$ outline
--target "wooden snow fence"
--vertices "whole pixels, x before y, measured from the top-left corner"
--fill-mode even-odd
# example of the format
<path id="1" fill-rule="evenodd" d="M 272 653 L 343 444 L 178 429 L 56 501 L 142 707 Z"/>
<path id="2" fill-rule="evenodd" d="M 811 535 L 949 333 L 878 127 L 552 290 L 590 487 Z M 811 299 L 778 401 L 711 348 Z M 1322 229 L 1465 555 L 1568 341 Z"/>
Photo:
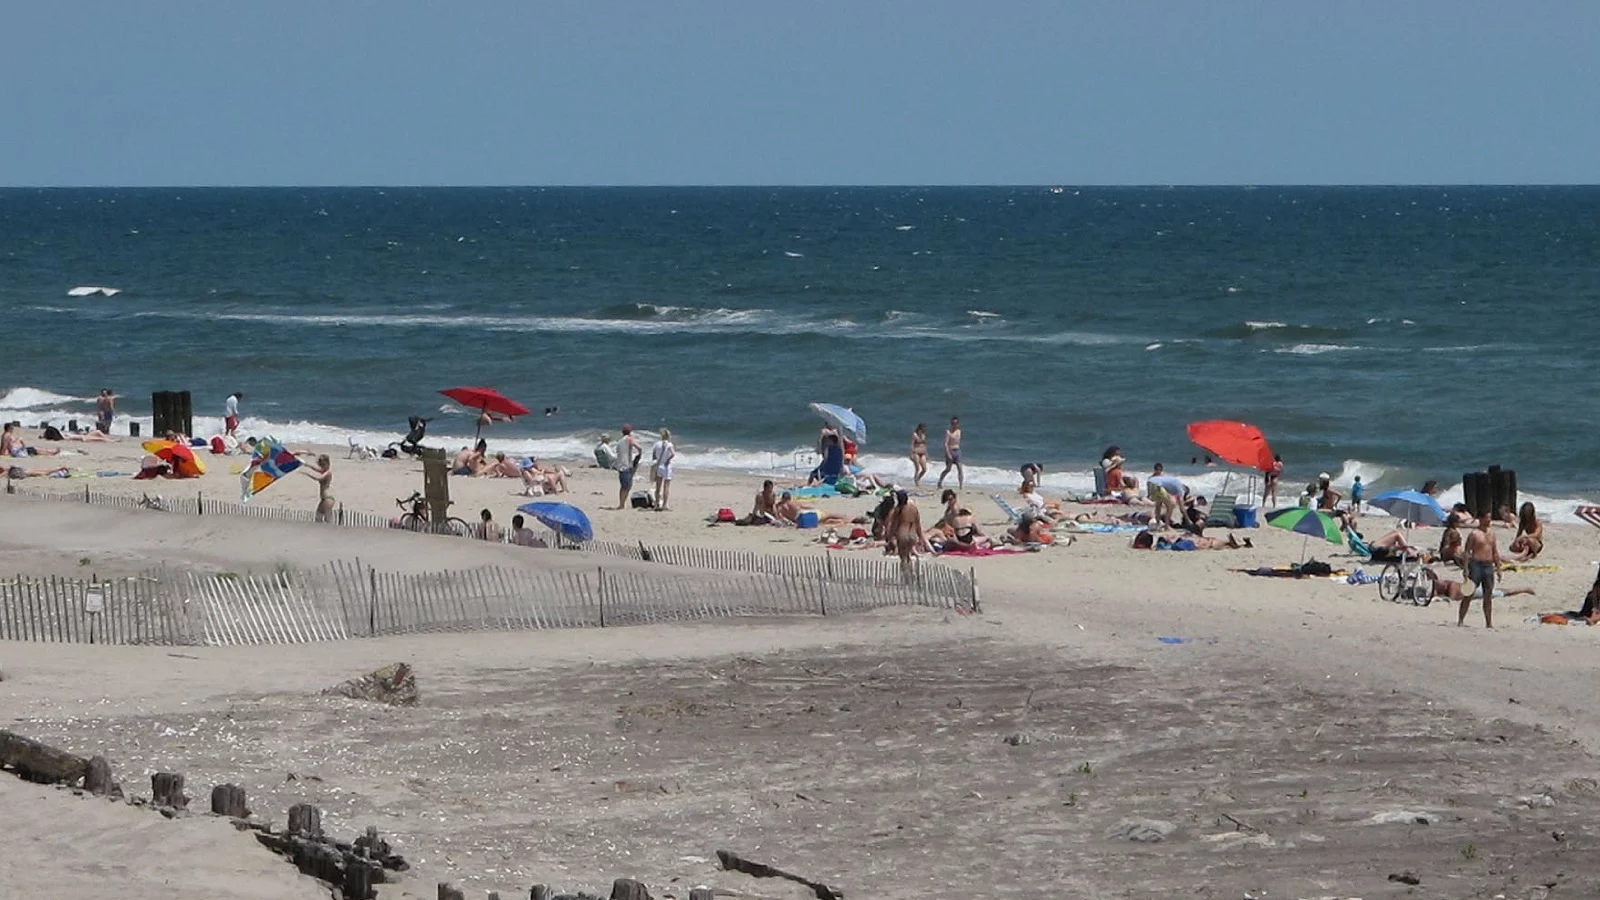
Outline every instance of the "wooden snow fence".
<path id="1" fill-rule="evenodd" d="M 891 577 L 840 583 L 777 557 L 760 557 L 752 568 L 739 573 L 635 565 L 535 570 L 502 566 L 427 573 L 382 572 L 356 562 L 337 562 L 312 571 L 281 570 L 267 575 L 162 571 L 116 580 L 17 577 L 0 583 L 0 640 L 124 644 L 263 645 L 305 643 L 402 634 L 628 626 L 734 617 L 822 616 L 892 606 L 964 607 L 961 598 L 933 593 L 920 584 Z"/>

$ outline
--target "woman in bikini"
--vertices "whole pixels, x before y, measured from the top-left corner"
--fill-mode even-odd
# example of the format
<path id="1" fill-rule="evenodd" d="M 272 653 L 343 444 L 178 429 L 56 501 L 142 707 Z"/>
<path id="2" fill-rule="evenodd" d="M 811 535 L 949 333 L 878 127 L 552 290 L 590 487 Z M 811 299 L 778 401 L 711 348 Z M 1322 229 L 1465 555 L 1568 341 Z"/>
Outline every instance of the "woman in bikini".
<path id="1" fill-rule="evenodd" d="M 336 502 L 331 490 L 333 478 L 330 457 L 326 455 L 318 455 L 315 466 L 303 465 L 301 471 L 318 483 L 318 502 L 314 519 L 318 522 L 329 522 Z"/>
<path id="2" fill-rule="evenodd" d="M 914 580 L 913 554 L 919 550 L 932 554 L 932 549 L 924 535 L 918 506 L 910 500 L 908 492 L 901 490 L 894 494 L 895 505 L 890 517 L 890 540 L 901 561 L 902 576 L 908 584 Z"/>
<path id="3" fill-rule="evenodd" d="M 1539 520 L 1533 502 L 1523 502 L 1518 513 L 1518 531 L 1508 548 L 1515 562 L 1527 562 L 1537 557 L 1543 550 L 1543 522 Z"/>
<path id="4" fill-rule="evenodd" d="M 925 424 L 920 423 L 915 426 L 911 439 L 910 457 L 914 470 L 914 486 L 920 487 L 920 482 L 927 472 L 928 468 L 927 433 Z"/>

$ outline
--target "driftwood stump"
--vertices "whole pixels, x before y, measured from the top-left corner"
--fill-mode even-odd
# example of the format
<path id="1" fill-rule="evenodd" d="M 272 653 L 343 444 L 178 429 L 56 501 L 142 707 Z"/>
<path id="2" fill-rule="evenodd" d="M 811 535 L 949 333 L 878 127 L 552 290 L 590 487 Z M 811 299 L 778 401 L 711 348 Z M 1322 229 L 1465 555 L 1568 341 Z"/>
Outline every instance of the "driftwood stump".
<path id="1" fill-rule="evenodd" d="M 184 776 L 179 773 L 155 773 L 151 776 L 152 790 L 152 804 L 157 807 L 165 806 L 175 810 L 182 810 L 186 808 L 189 799 L 184 793 Z"/>
<path id="2" fill-rule="evenodd" d="M 75 784 L 84 776 L 89 763 L 81 757 L 6 730 L 0 730 L 0 767 L 13 769 L 19 777 L 32 782 L 47 783 Z"/>
<path id="3" fill-rule="evenodd" d="M 455 888 L 447 883 L 439 883 L 437 891 L 437 900 L 465 900 L 465 896 L 463 891 Z"/>
<path id="4" fill-rule="evenodd" d="M 291 806 L 288 812 L 287 833 L 291 835 L 300 835 L 310 838 L 319 838 L 323 835 L 320 809 L 313 805 L 302 803 Z"/>
<path id="5" fill-rule="evenodd" d="M 232 784 L 215 785 L 211 795 L 211 810 L 213 814 L 235 818 L 247 818 L 251 815 L 247 806 L 246 794 L 242 787 Z"/>
<path id="6" fill-rule="evenodd" d="M 645 885 L 637 880 L 626 878 L 619 878 L 614 881 L 609 900 L 652 900 L 650 895 Z"/>
<path id="7" fill-rule="evenodd" d="M 549 886 L 542 884 L 535 884 L 530 891 L 530 900 L 551 900 L 552 892 Z"/>
<path id="8" fill-rule="evenodd" d="M 373 886 L 374 880 L 382 881 L 381 870 L 374 864 L 358 858 L 346 857 L 342 887 L 342 900 L 372 900 L 377 896 Z"/>
<path id="9" fill-rule="evenodd" d="M 716 851 L 720 863 L 725 870 L 739 872 L 755 878 L 776 878 L 795 882 L 811 890 L 819 900 L 844 900 L 844 894 L 837 889 L 766 864 L 747 860 L 732 852 L 724 850 Z"/>
<path id="10" fill-rule="evenodd" d="M 714 893 L 712 889 L 704 887 L 698 887 L 690 890 L 689 895 L 689 900 L 714 900 Z"/>
<path id="11" fill-rule="evenodd" d="M 94 795 L 103 796 L 112 793 L 116 787 L 108 761 L 102 756 L 97 755 L 89 760 L 86 769 L 83 782 L 84 789 Z"/>

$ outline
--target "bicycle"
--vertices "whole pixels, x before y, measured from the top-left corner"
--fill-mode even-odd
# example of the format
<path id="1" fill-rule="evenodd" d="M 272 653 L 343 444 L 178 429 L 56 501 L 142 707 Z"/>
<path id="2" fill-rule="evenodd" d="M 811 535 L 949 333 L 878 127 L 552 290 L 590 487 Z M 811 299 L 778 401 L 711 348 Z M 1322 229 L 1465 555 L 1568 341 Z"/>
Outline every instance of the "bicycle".
<path id="1" fill-rule="evenodd" d="M 398 528 L 421 533 L 431 533 L 462 537 L 470 536 L 472 532 L 471 526 L 463 519 L 452 516 L 436 527 L 432 522 L 427 506 L 427 501 L 420 492 L 415 492 L 408 498 L 395 500 L 396 505 L 404 511 L 398 520 Z"/>
<path id="2" fill-rule="evenodd" d="M 1409 601 L 1414 606 L 1428 606 L 1433 598 L 1437 579 L 1432 570 L 1424 566 L 1418 556 L 1405 556 L 1388 563 L 1381 572 L 1378 583 L 1380 599 L 1391 602 Z"/>

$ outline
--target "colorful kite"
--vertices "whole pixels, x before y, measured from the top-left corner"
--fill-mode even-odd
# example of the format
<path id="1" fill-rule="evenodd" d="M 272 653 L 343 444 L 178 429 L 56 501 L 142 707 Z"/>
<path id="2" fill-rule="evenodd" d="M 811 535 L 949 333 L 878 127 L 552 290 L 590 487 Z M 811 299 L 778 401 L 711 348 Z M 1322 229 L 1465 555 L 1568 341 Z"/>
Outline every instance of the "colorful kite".
<path id="1" fill-rule="evenodd" d="M 262 491 L 279 479 L 301 466 L 300 460 L 275 439 L 268 438 L 257 443 L 251 462 L 241 475 L 242 502 L 247 502 L 254 495 Z"/>

